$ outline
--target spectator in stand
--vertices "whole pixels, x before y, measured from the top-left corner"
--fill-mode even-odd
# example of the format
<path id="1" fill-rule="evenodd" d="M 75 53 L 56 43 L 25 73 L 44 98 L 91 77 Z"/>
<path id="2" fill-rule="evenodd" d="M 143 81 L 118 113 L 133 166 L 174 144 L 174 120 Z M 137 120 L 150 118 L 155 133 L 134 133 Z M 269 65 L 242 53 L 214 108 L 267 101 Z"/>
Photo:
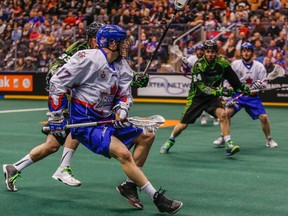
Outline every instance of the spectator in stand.
<path id="1" fill-rule="evenodd" d="M 40 39 L 41 38 L 41 34 L 37 31 L 37 27 L 35 26 L 31 28 L 33 29 L 32 30 L 30 34 L 29 35 L 29 40 L 32 41 L 36 41 Z"/>
<path id="2" fill-rule="evenodd" d="M 256 18 L 255 25 L 253 30 L 253 34 L 254 33 L 258 32 L 261 36 L 267 36 L 267 33 L 266 29 L 260 19 L 261 18 Z"/>
<path id="3" fill-rule="evenodd" d="M 3 37 L 3 41 L 8 41 L 9 39 L 9 42 L 12 38 L 12 26 L 11 25 L 7 25 L 6 29 L 4 31 Z"/>
<path id="4" fill-rule="evenodd" d="M 21 27 L 18 27 L 17 23 L 15 23 L 14 26 L 14 28 L 11 34 L 11 39 L 14 41 L 19 41 L 21 38 L 22 34 Z"/>
<path id="5" fill-rule="evenodd" d="M 41 38 L 39 39 L 39 43 L 42 43 L 46 45 L 53 45 L 55 43 L 55 39 L 53 35 L 51 34 L 51 30 L 47 28 L 45 31 L 45 34 L 42 34 Z"/>
<path id="6" fill-rule="evenodd" d="M 262 45 L 262 41 L 260 39 L 256 39 L 254 42 L 254 55 L 255 53 L 257 57 L 264 58 L 266 54 L 266 50 Z"/>
<path id="7" fill-rule="evenodd" d="M 214 0 L 213 2 L 212 0 L 213 6 L 214 8 L 220 10 L 225 10 L 227 8 L 226 3 L 224 0 Z"/>
<path id="8" fill-rule="evenodd" d="M 285 31 L 281 31 L 279 34 L 279 36 L 280 37 L 276 38 L 276 46 L 277 46 L 282 50 L 284 50 L 284 48 L 286 44 L 286 35 Z"/>
<path id="9" fill-rule="evenodd" d="M 65 25 L 66 23 L 66 27 L 68 25 L 72 26 L 76 25 L 76 18 L 73 13 L 72 11 L 69 11 L 65 19 L 64 20 Z"/>
<path id="10" fill-rule="evenodd" d="M 69 24 L 66 24 L 62 33 L 61 40 L 62 44 L 66 44 L 64 43 L 73 39 L 74 34 L 73 30 Z"/>
<path id="11" fill-rule="evenodd" d="M 107 23 L 109 20 L 109 18 L 107 14 L 106 13 L 105 9 L 102 8 L 101 10 L 100 8 L 100 12 L 98 16 L 97 15 L 97 20 L 104 21 L 102 22 Z M 93 21 L 93 16 L 92 19 Z"/>
<path id="12" fill-rule="evenodd" d="M 52 30 L 51 34 L 52 34 L 55 40 L 55 44 L 56 43 L 61 40 L 61 38 L 63 30 L 61 26 L 60 26 L 58 22 L 55 22 L 52 26 Z"/>
<path id="13" fill-rule="evenodd" d="M 193 21 L 188 23 L 189 24 L 193 26 L 195 26 L 199 24 L 200 22 L 200 24 L 204 24 L 205 22 L 203 17 L 203 13 L 201 12 L 197 12 L 196 17 Z"/>
<path id="14" fill-rule="evenodd" d="M 223 20 L 222 24 L 225 26 L 229 26 L 231 24 L 235 22 L 236 16 L 235 18 L 235 14 L 233 11 L 232 12 L 230 7 L 227 7 L 225 13 L 223 15 Z"/>
<path id="15" fill-rule="evenodd" d="M 267 57 L 265 58 L 263 63 L 265 67 L 268 74 L 273 71 L 275 66 L 273 62 L 272 61 L 271 57 Z"/>
<path id="16" fill-rule="evenodd" d="M 84 15 L 86 18 L 87 22 L 87 26 L 91 24 L 93 21 L 93 17 L 94 13 L 93 8 L 93 4 L 91 0 L 87 1 L 87 2 L 85 6 L 85 10 Z"/>
<path id="17" fill-rule="evenodd" d="M 15 70 L 18 71 L 23 71 L 25 66 L 24 59 L 25 58 L 21 56 L 17 58 L 17 62 Z M 14 66 L 13 64 L 13 68 L 10 69 L 14 69 Z"/>
<path id="18" fill-rule="evenodd" d="M 242 2 L 238 4 L 237 3 L 236 12 L 235 16 L 238 17 L 239 12 L 241 14 L 241 18 L 242 18 L 248 21 L 249 19 L 249 12 L 248 14 L 249 10 L 244 8 L 246 8 L 246 7 L 244 3 Z"/>
<path id="19" fill-rule="evenodd" d="M 265 10 L 263 14 L 263 17 L 261 17 L 261 21 L 263 24 L 267 24 L 271 22 L 272 20 L 271 16 L 270 15 L 268 10 Z"/>
<path id="20" fill-rule="evenodd" d="M 279 26 L 277 24 L 275 19 L 274 18 L 271 22 L 271 24 L 268 28 L 267 30 L 268 34 L 268 36 L 271 36 L 273 38 L 278 37 L 281 30 Z"/>
<path id="21" fill-rule="evenodd" d="M 239 33 L 244 32 L 246 36 L 247 35 L 248 37 L 249 33 L 249 29 L 247 23 L 243 22 L 241 25 L 241 27 L 239 29 Z"/>
<path id="22" fill-rule="evenodd" d="M 263 60 L 263 63 L 265 63 L 267 58 L 270 58 L 272 63 L 275 63 L 276 59 L 273 55 L 273 54 L 272 50 L 268 50 L 268 52 L 266 52 L 266 55 Z"/>
<path id="23" fill-rule="evenodd" d="M 189 57 L 191 55 L 195 53 L 194 45 L 194 41 L 192 40 L 190 40 L 187 45 L 187 46 L 184 47 L 183 54 L 185 57 Z"/>
<path id="24" fill-rule="evenodd" d="M 77 12 L 77 16 L 75 25 L 79 25 L 78 24 L 83 22 L 85 18 L 83 15 L 81 10 L 78 10 Z"/>
<path id="25" fill-rule="evenodd" d="M 223 45 L 221 41 L 219 40 L 217 40 L 216 43 L 218 47 L 218 51 L 217 55 L 220 56 L 226 57 L 224 56 L 226 56 L 226 52 L 223 48 Z"/>
<path id="26" fill-rule="evenodd" d="M 280 52 L 276 54 L 276 59 L 275 64 L 277 64 L 281 66 L 285 69 L 286 69 L 286 63 L 284 58 L 281 52 Z"/>
<path id="27" fill-rule="evenodd" d="M 85 39 L 86 37 L 86 30 L 84 26 L 84 23 L 82 22 L 81 21 L 78 25 L 77 29 L 76 27 L 75 38 L 77 38 L 77 40 Z"/>
<path id="28" fill-rule="evenodd" d="M 44 50 L 43 49 L 40 53 L 40 55 L 37 61 L 36 66 L 39 71 L 43 72 L 47 72 L 48 70 L 49 57 L 46 51 Z"/>
<path id="29" fill-rule="evenodd" d="M 266 56 L 270 50 L 272 52 L 272 56 L 275 58 L 277 54 L 277 53 L 281 52 L 281 49 L 276 45 L 276 41 L 272 39 L 269 44 L 269 45 L 266 50 Z"/>
<path id="30" fill-rule="evenodd" d="M 25 64 L 23 70 L 28 71 L 35 71 L 37 68 L 33 62 L 33 58 L 29 56 L 25 58 Z"/>
<path id="31" fill-rule="evenodd" d="M 240 32 L 238 38 L 236 40 L 236 44 L 235 42 L 236 46 L 235 45 L 236 49 L 236 50 L 240 50 L 242 44 L 246 42 L 247 42 L 247 37 L 245 33 L 244 32 Z"/>
<path id="32" fill-rule="evenodd" d="M 215 19 L 214 14 L 213 12 L 209 12 L 208 17 L 204 24 L 205 28 L 207 32 L 212 32 L 216 30 L 218 26 L 218 21 Z"/>
<path id="33" fill-rule="evenodd" d="M 256 32 L 255 32 L 251 38 L 250 37 L 249 41 L 254 47 L 255 45 L 255 41 L 258 40 L 262 41 L 262 38 L 260 33 Z"/>
<path id="34" fill-rule="evenodd" d="M 3 35 L 4 31 L 6 27 L 6 23 L 4 22 L 3 21 L 0 17 L 0 39 Z"/>
<path id="35" fill-rule="evenodd" d="M 231 1 L 227 1 L 229 2 L 228 5 L 232 12 L 236 12 L 236 8 L 237 4 L 236 0 L 229 0 Z"/>
<path id="36" fill-rule="evenodd" d="M 119 11 L 118 11 L 114 8 L 112 8 L 111 11 L 111 13 L 108 20 L 109 24 L 113 24 L 118 25 L 120 21 L 120 16 Z"/>
<path id="37" fill-rule="evenodd" d="M 235 55 L 236 51 L 235 42 L 234 40 L 228 40 L 228 44 L 229 42 L 227 49 L 224 51 L 226 51 L 226 55 L 227 59 L 231 62 L 235 60 Z"/>
<path id="38" fill-rule="evenodd" d="M 275 13 L 273 12 L 278 11 L 281 9 L 281 1 L 279 0 L 271 0 L 269 3 L 269 9 L 271 13 Z"/>
<path id="39" fill-rule="evenodd" d="M 260 6 L 259 5 L 258 9 L 269 10 L 269 2 L 272 0 L 262 0 Z"/>

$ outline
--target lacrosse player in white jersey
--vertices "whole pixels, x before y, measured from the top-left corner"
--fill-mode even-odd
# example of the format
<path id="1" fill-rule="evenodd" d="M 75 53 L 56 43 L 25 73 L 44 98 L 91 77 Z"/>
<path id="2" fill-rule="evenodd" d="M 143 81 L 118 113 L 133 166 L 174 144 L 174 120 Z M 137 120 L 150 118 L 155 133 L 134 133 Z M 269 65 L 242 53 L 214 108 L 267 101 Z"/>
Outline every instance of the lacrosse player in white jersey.
<path id="1" fill-rule="evenodd" d="M 195 46 L 195 54 L 188 57 L 183 57 L 182 60 L 181 68 L 181 72 L 185 74 L 190 74 L 191 72 L 191 70 L 197 60 L 203 56 L 204 52 L 203 48 L 204 48 L 203 44 L 202 43 Z M 205 111 L 202 112 L 200 120 L 202 126 L 203 125 L 207 124 L 207 119 Z M 220 124 L 218 118 L 213 118 L 215 117 L 210 116 L 213 120 L 213 124 L 216 125 Z"/>
<path id="2" fill-rule="evenodd" d="M 71 129 L 72 138 L 76 139 L 94 153 L 102 155 L 108 158 L 114 157 L 119 161 L 125 173 L 128 177 L 126 181 L 115 188 L 134 206 L 139 209 L 143 209 L 143 205 L 138 198 L 137 189 L 136 185 L 148 195 L 153 201 L 160 212 L 174 213 L 181 209 L 182 202 L 168 199 L 164 195 L 165 191 L 161 189 L 157 192 L 144 174 L 141 169 L 145 162 L 154 139 L 144 139 L 146 136 L 141 129 L 133 126 L 127 122 L 125 122 L 133 99 L 131 93 L 131 89 L 130 84 L 133 78 L 133 72 L 124 58 L 127 57 L 130 45 L 125 30 L 115 25 L 105 25 L 99 29 L 96 39 L 100 49 L 90 49 L 79 51 L 71 57 L 65 65 L 50 79 L 49 104 L 50 113 L 48 123 L 52 132 L 65 133 L 64 127 L 67 123 L 62 113 L 67 104 L 66 91 L 71 88 L 71 99 L 69 108 L 70 120 L 71 124 L 80 123 L 95 122 L 118 119 L 115 124 L 105 124 L 94 127 L 82 127 Z M 128 150 L 134 146 L 133 153 Z"/>
<path id="3" fill-rule="evenodd" d="M 250 96 L 241 96 L 240 98 L 238 93 L 237 93 L 226 102 L 226 108 L 225 112 L 231 117 L 243 108 L 253 120 L 259 119 L 266 139 L 266 147 L 274 148 L 279 145 L 271 138 L 270 125 L 267 114 L 262 102 L 258 93 Z M 252 59 L 253 55 L 254 49 L 253 45 L 249 43 L 243 43 L 240 50 L 242 59 L 233 61 L 231 65 L 238 76 L 241 82 L 248 86 L 252 89 L 264 89 L 268 83 L 264 81 L 267 75 L 266 69 L 263 64 L 257 61 Z M 213 142 L 215 145 L 220 146 L 224 144 L 223 135 Z"/>

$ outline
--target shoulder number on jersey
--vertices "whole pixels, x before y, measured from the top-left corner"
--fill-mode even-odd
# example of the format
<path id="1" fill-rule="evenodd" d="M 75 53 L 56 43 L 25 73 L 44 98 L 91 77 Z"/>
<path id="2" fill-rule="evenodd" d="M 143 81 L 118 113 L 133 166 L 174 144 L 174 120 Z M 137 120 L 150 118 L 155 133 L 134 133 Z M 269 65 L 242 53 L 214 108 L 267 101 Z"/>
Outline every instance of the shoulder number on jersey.
<path id="1" fill-rule="evenodd" d="M 197 82 L 202 81 L 202 79 L 201 74 L 195 74 L 192 76 L 193 82 Z"/>

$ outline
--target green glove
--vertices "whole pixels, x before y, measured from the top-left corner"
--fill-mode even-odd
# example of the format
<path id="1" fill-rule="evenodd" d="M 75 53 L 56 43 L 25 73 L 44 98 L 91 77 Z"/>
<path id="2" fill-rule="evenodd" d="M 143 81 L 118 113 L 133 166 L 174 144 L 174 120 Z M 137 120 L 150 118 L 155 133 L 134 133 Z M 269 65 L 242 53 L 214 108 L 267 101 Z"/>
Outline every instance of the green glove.
<path id="1" fill-rule="evenodd" d="M 218 89 L 217 92 L 217 96 L 222 96 L 229 97 L 235 94 L 234 90 L 230 88 L 224 87 L 222 87 Z"/>
<path id="2" fill-rule="evenodd" d="M 133 81 L 132 79 L 131 86 L 134 87 L 139 88 L 146 87 L 149 81 L 149 75 L 147 74 L 143 75 L 145 74 L 142 72 L 134 72 L 133 77 Z"/>
<path id="3" fill-rule="evenodd" d="M 250 88 L 244 84 L 243 83 L 240 90 L 242 94 L 243 92 L 244 95 L 251 96 L 252 94 Z"/>

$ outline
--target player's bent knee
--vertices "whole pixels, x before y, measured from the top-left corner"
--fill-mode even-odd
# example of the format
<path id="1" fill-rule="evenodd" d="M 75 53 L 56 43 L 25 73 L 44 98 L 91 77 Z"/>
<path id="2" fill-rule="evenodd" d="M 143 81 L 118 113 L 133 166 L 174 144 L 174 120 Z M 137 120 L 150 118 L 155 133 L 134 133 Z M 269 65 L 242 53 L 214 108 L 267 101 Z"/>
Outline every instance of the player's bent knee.
<path id="1" fill-rule="evenodd" d="M 268 122 L 268 118 L 267 114 L 261 114 L 259 117 L 260 121 L 264 123 L 267 123 Z"/>
<path id="2" fill-rule="evenodd" d="M 120 163 L 125 163 L 133 160 L 132 156 L 129 150 L 127 149 L 122 149 L 119 153 L 118 151 L 117 158 L 118 159 Z"/>

